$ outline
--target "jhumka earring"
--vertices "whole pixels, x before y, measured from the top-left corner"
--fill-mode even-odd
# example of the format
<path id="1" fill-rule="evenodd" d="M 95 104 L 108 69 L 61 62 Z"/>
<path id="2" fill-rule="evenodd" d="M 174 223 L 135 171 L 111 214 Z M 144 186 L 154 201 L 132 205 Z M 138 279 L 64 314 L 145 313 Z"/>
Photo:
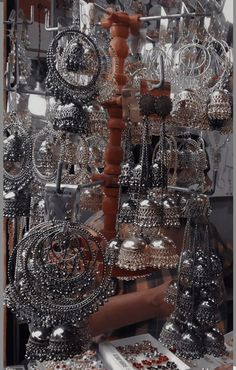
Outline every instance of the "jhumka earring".
<path id="1" fill-rule="evenodd" d="M 210 99 L 210 101 L 208 105 L 208 116 L 210 120 L 217 121 L 223 121 L 228 119 L 231 117 L 232 111 L 229 95 L 226 90 L 216 90 L 211 94 Z"/>
<path id="2" fill-rule="evenodd" d="M 145 269 L 149 263 L 149 258 L 146 251 L 147 247 L 147 243 L 142 234 L 137 237 L 137 233 L 141 225 L 151 226 L 152 220 L 155 222 L 156 208 L 155 203 L 148 200 L 141 200 L 141 198 L 147 190 L 148 184 L 148 174 L 147 151 L 146 137 L 148 136 L 148 121 L 144 119 L 143 126 L 144 124 L 140 158 L 141 156 L 139 165 L 134 168 L 130 182 L 130 191 L 136 193 L 136 199 L 134 211 L 134 217 L 133 222 L 135 226 L 133 231 L 133 235 L 126 239 L 122 242 L 117 260 L 117 266 L 123 269 L 133 271 Z M 119 209 L 122 210 L 122 205 Z"/>
<path id="3" fill-rule="evenodd" d="M 80 31 L 78 17 L 73 19 L 73 25 L 69 28 L 65 29 L 56 35 L 49 47 L 47 54 L 48 74 L 46 82 L 48 90 L 52 92 L 56 98 L 60 100 L 63 104 L 71 103 L 78 104 L 85 104 L 94 100 L 98 93 L 97 83 L 101 72 L 101 59 L 99 51 L 93 39 Z M 65 41 L 67 38 L 67 44 Z"/>
<path id="4" fill-rule="evenodd" d="M 175 305 L 175 313 L 171 318 L 171 326 L 168 321 L 161 332 L 160 341 L 166 346 L 175 348 L 178 355 L 184 358 L 189 359 L 199 358 L 206 353 L 216 356 L 221 356 L 225 350 L 223 335 L 215 328 L 218 306 L 222 300 L 222 291 L 221 287 L 222 275 L 222 267 L 218 258 L 209 243 L 208 224 L 207 219 L 210 213 L 210 207 L 208 198 L 203 195 L 193 195 L 187 202 L 185 208 L 185 214 L 187 221 L 184 236 L 183 248 L 180 259 L 177 282 L 172 282 L 169 286 L 165 300 L 170 303 Z M 177 326 L 179 335 L 176 342 L 176 336 L 171 332 L 172 326 Z M 212 282 L 216 291 L 212 295 Z"/>
<path id="5" fill-rule="evenodd" d="M 132 124 L 128 119 L 126 130 L 125 140 L 124 151 L 125 155 L 124 160 L 121 166 L 121 172 L 119 178 L 119 182 L 120 186 L 129 188 L 132 175 L 132 171 L 134 167 L 134 161 L 133 154 L 132 150 L 133 150 L 132 146 L 131 137 L 131 128 Z"/>
<path id="6" fill-rule="evenodd" d="M 55 130 L 59 130 L 64 132 L 68 132 L 76 134 L 83 135 L 87 133 L 88 131 L 88 121 L 89 117 L 87 112 L 84 107 L 80 105 L 68 104 L 64 105 L 59 105 L 56 111 L 54 120 L 53 127 Z"/>
<path id="7" fill-rule="evenodd" d="M 30 212 L 30 186 L 32 179 L 32 141 L 30 135 L 24 128 L 17 114 L 13 112 L 6 117 L 4 129 L 3 133 L 6 138 L 4 141 L 4 181 L 3 185 L 4 191 L 4 216 L 12 218 L 19 216 L 28 216 Z"/>
<path id="8" fill-rule="evenodd" d="M 156 268 L 154 267 L 163 268 L 172 268 L 176 267 L 178 263 L 179 257 L 177 253 L 176 247 L 174 243 L 171 239 L 164 236 L 159 233 L 158 234 L 154 239 L 153 239 L 149 242 L 148 246 L 149 248 L 150 266 Z"/>
<path id="9" fill-rule="evenodd" d="M 100 233 L 88 226 L 76 224 L 68 221 L 48 221 L 34 227 L 29 232 L 14 248 L 10 258 L 8 268 L 9 284 L 5 291 L 5 303 L 16 313 L 18 318 L 32 324 L 34 328 L 43 328 L 39 331 L 32 329 L 29 342 L 27 356 L 42 360 L 45 354 L 44 348 L 48 342 L 47 358 L 55 360 L 66 358 L 79 353 L 87 343 L 81 333 L 80 328 L 85 334 L 86 323 L 84 319 L 106 301 L 108 297 L 114 294 L 114 287 L 110 278 L 112 267 L 114 263 L 114 255 L 111 249 L 106 249 L 107 245 L 106 239 Z M 98 252 L 103 261 L 103 268 L 98 279 L 98 267 L 97 256 Z M 49 338 L 47 328 L 53 327 Z M 76 327 L 77 322 L 82 324 Z"/>

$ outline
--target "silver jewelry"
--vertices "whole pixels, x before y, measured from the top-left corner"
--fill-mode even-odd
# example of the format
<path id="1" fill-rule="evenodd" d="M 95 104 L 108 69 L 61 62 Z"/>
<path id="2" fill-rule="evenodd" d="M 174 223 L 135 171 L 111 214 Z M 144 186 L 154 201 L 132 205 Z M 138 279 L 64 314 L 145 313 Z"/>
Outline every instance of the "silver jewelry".
<path id="1" fill-rule="evenodd" d="M 80 31 L 76 25 L 73 26 L 62 31 L 54 38 L 48 50 L 47 57 L 47 62 L 49 70 L 46 83 L 48 90 L 52 92 L 63 104 L 70 103 L 79 104 L 85 104 L 94 100 L 98 93 L 96 84 L 98 80 L 101 70 L 101 58 L 97 47 L 92 39 Z M 67 43 L 65 45 L 65 39 L 67 39 Z"/>
<path id="2" fill-rule="evenodd" d="M 10 159 L 10 161 L 4 164 L 4 192 L 16 191 L 20 191 L 30 184 L 32 177 L 32 141 L 29 135 L 23 127 L 18 116 L 13 111 L 10 115 L 10 123 L 5 125 L 3 131 L 5 136 L 11 137 L 11 140 L 5 140 L 4 142 L 5 146 L 4 150 L 5 154 L 5 159 Z M 14 165 L 14 162 L 20 159 L 19 167 L 16 172 Z M 19 149 L 19 154 L 14 153 L 12 152 Z M 22 144 L 20 149 L 18 144 Z"/>
<path id="3" fill-rule="evenodd" d="M 45 327 L 59 325 L 74 325 L 82 320 L 87 316 L 98 309 L 99 305 L 104 303 L 110 295 L 114 294 L 113 285 L 110 279 L 112 266 L 114 262 L 112 253 L 109 249 L 104 252 L 106 245 L 106 241 L 102 234 L 92 230 L 89 226 L 57 221 L 52 222 L 46 222 L 35 227 L 27 234 L 15 248 L 10 258 L 8 271 L 9 285 L 6 289 L 6 304 L 16 312 L 19 318 L 40 327 Z M 101 280 L 97 281 L 97 256 L 98 252 L 103 260 L 103 267 L 101 273 Z M 95 237 L 97 233 L 101 241 L 100 244 Z"/>

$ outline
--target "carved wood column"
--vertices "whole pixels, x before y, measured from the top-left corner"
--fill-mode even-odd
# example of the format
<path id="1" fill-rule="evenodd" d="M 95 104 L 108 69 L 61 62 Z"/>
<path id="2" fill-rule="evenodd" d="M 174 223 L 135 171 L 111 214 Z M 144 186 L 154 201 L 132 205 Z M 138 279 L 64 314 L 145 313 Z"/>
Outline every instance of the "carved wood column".
<path id="1" fill-rule="evenodd" d="M 116 233 L 116 218 L 118 206 L 119 189 L 118 182 L 118 178 L 120 174 L 120 165 L 123 159 L 123 151 L 121 145 L 121 138 L 125 125 L 123 120 L 122 107 L 121 92 L 127 81 L 127 78 L 124 72 L 125 61 L 129 53 L 129 50 L 127 42 L 130 32 L 136 34 L 139 29 L 139 15 L 131 16 L 123 12 L 112 13 L 101 21 L 103 27 L 110 30 L 112 39 L 110 45 L 110 54 L 112 58 L 112 71 L 118 86 L 118 95 L 102 105 L 107 109 L 109 116 L 108 124 L 109 134 L 109 138 L 105 153 L 105 165 L 104 172 L 100 175 L 93 175 L 94 180 L 104 180 L 104 196 L 102 208 L 104 215 L 104 226 L 103 235 L 109 240 L 115 237 Z"/>

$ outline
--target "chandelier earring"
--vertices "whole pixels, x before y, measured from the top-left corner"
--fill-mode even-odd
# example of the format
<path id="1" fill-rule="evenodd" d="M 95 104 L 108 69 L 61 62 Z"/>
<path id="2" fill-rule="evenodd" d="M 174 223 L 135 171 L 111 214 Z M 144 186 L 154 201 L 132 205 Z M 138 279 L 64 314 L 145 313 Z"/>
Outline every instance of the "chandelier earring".
<path id="1" fill-rule="evenodd" d="M 48 74 L 46 82 L 46 86 L 51 93 L 64 104 L 72 103 L 77 104 L 85 104 L 94 100 L 98 95 L 98 87 L 97 85 L 101 71 L 101 58 L 100 53 L 93 39 L 80 31 L 80 20 L 79 7 L 77 1 L 74 1 L 73 18 L 73 22 L 72 26 L 65 29 L 57 34 L 51 43 L 48 49 L 47 56 Z"/>

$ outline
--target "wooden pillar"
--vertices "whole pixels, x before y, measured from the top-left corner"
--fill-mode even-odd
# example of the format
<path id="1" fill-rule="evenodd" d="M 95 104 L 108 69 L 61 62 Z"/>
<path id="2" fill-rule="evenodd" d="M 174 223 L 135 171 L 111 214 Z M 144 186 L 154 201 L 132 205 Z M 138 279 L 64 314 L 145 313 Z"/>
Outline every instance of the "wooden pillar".
<path id="1" fill-rule="evenodd" d="M 104 213 L 104 224 L 103 235 L 109 240 L 115 237 L 116 233 L 116 218 L 118 206 L 119 189 L 118 182 L 118 178 L 120 174 L 120 166 L 123 159 L 123 151 L 121 145 L 121 138 L 125 125 L 123 119 L 121 93 L 123 88 L 126 84 L 127 78 L 124 72 L 124 64 L 129 52 L 127 41 L 130 33 L 137 34 L 139 29 L 139 15 L 131 16 L 123 12 L 112 13 L 101 21 L 103 27 L 110 30 L 112 38 L 110 46 L 110 54 L 112 58 L 112 71 L 118 86 L 118 95 L 102 105 L 107 109 L 109 116 L 108 124 L 109 134 L 108 142 L 105 153 L 105 166 L 103 174 L 93 176 L 94 180 L 104 180 L 104 196 L 102 208 Z"/>

